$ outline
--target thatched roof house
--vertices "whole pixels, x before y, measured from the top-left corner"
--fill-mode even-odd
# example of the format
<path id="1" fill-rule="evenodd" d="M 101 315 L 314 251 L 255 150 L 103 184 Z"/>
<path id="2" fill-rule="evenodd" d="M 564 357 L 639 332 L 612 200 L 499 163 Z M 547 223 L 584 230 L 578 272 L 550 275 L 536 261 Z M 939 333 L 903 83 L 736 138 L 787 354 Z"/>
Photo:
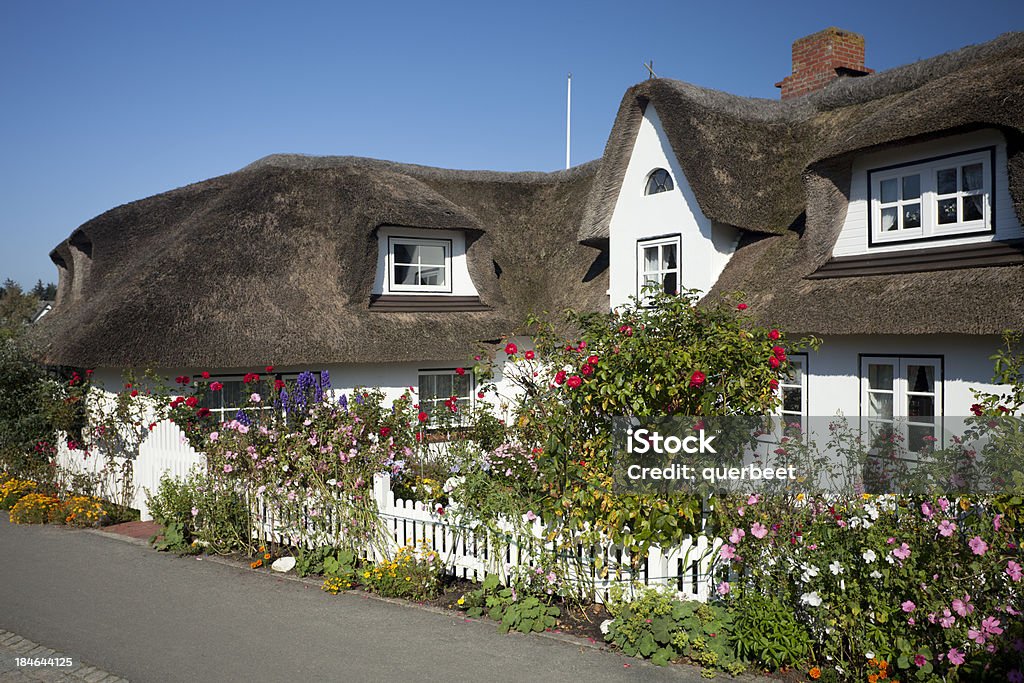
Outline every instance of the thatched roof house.
<path id="1" fill-rule="evenodd" d="M 56 306 L 38 325 L 48 361 L 72 365 L 244 366 L 261 363 L 369 363 L 462 358 L 477 340 L 493 339 L 516 329 L 531 310 L 607 309 L 609 228 L 645 108 L 655 106 L 674 155 L 705 217 L 739 231 L 739 243 L 710 294 L 743 290 L 759 316 L 786 329 L 821 334 L 992 334 L 1024 324 L 1024 258 L 1016 244 L 990 242 L 965 256 L 962 248 L 924 258 L 912 251 L 854 259 L 833 258 L 833 249 L 846 215 L 854 160 L 862 154 L 978 129 L 998 130 L 1005 138 L 1009 192 L 1018 221 L 1024 222 L 1024 34 L 1016 34 L 875 75 L 862 68 L 809 94 L 778 101 L 748 99 L 665 79 L 648 80 L 626 91 L 601 160 L 558 173 L 495 173 L 445 170 L 348 157 L 270 156 L 238 171 L 112 209 L 79 227 L 50 254 L 61 274 Z M 468 267 L 480 301 L 459 310 L 406 311 L 371 306 L 378 251 L 377 231 L 383 226 L 462 231 L 466 234 Z"/>

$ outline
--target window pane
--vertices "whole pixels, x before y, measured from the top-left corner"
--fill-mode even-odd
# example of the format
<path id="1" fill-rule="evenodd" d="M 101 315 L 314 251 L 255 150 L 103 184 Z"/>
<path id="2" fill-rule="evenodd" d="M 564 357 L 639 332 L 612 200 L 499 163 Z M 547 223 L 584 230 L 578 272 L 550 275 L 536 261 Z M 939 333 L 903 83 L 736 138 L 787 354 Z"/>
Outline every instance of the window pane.
<path id="1" fill-rule="evenodd" d="M 884 393 L 868 393 L 868 417 L 875 418 L 892 419 L 893 413 L 893 395 Z"/>
<path id="2" fill-rule="evenodd" d="M 962 174 L 962 189 L 965 191 L 982 190 L 983 186 L 983 167 L 981 163 L 964 166 L 961 170 Z"/>
<path id="3" fill-rule="evenodd" d="M 803 370 L 802 361 L 790 359 L 789 376 L 789 382 L 796 384 L 802 384 Z"/>
<path id="4" fill-rule="evenodd" d="M 644 273 L 652 273 L 658 271 L 659 252 L 659 248 L 655 246 L 653 247 L 644 247 L 643 253 L 644 257 Z"/>
<path id="5" fill-rule="evenodd" d="M 419 395 L 422 401 L 430 400 L 436 397 L 436 391 L 435 376 L 421 374 L 419 377 Z"/>
<path id="6" fill-rule="evenodd" d="M 674 294 L 678 293 L 677 273 L 668 273 L 664 275 L 663 284 L 664 292 L 668 294 Z"/>
<path id="7" fill-rule="evenodd" d="M 663 268 L 668 269 L 672 269 L 676 268 L 677 259 L 676 250 L 676 244 L 667 244 L 662 246 L 663 264 Z"/>
<path id="8" fill-rule="evenodd" d="M 935 367 L 931 365 L 908 365 L 907 369 L 908 391 L 915 392 L 934 393 L 935 389 L 934 382 Z"/>
<path id="9" fill-rule="evenodd" d="M 935 396 L 912 395 L 908 397 L 908 417 L 913 418 L 915 422 L 925 421 L 932 422 L 935 415 Z"/>
<path id="10" fill-rule="evenodd" d="M 467 374 L 462 376 L 453 375 L 453 388 L 452 395 L 458 396 L 461 399 L 469 397 L 470 391 L 470 375 Z"/>
<path id="11" fill-rule="evenodd" d="M 940 200 L 937 202 L 938 224 L 950 224 L 958 222 L 957 198 L 954 198 Z"/>
<path id="12" fill-rule="evenodd" d="M 921 226 L 921 207 L 920 203 L 915 203 L 911 204 L 903 205 L 903 229 L 918 228 Z"/>
<path id="13" fill-rule="evenodd" d="M 950 194 L 957 191 L 957 170 L 955 169 L 945 169 L 937 171 L 937 192 L 940 194 Z"/>
<path id="14" fill-rule="evenodd" d="M 437 245 L 420 245 L 417 247 L 420 263 L 427 265 L 443 266 L 445 262 L 445 250 L 443 246 Z"/>
<path id="15" fill-rule="evenodd" d="M 894 367 L 890 364 L 870 364 L 868 369 L 869 387 L 871 389 L 893 391 Z"/>
<path id="16" fill-rule="evenodd" d="M 782 393 L 782 411 L 802 413 L 802 390 L 798 388 L 783 388 Z"/>
<path id="17" fill-rule="evenodd" d="M 909 176 L 902 177 L 903 187 L 903 193 L 902 200 L 908 200 L 920 198 L 920 176 L 916 174 Z"/>
<path id="18" fill-rule="evenodd" d="M 886 208 L 881 211 L 882 226 L 881 227 L 883 232 L 898 230 L 897 217 L 897 208 L 893 207 L 894 208 Z"/>
<path id="19" fill-rule="evenodd" d="M 420 271 L 419 278 L 419 284 L 427 286 L 444 286 L 446 283 L 444 268 L 428 267 L 424 266 Z"/>
<path id="20" fill-rule="evenodd" d="M 971 195 L 963 198 L 964 221 L 970 221 L 979 220 L 983 219 L 984 195 Z"/>
<path id="21" fill-rule="evenodd" d="M 907 450 L 914 452 L 920 451 L 925 447 L 933 443 L 928 437 L 934 437 L 934 427 L 915 425 L 909 425 L 908 430 Z"/>
<path id="22" fill-rule="evenodd" d="M 220 393 L 224 408 L 232 409 L 236 409 L 242 406 L 242 393 L 243 383 L 238 380 L 223 382 L 223 387 Z"/>
<path id="23" fill-rule="evenodd" d="M 898 187 L 896 179 L 889 179 L 881 182 L 880 189 L 881 201 L 884 203 L 891 203 L 898 200 L 898 194 L 897 196 Z"/>
<path id="24" fill-rule="evenodd" d="M 394 261 L 398 263 L 403 263 L 407 264 L 411 263 L 415 263 L 415 246 L 406 244 L 396 243 L 394 246 Z"/>
<path id="25" fill-rule="evenodd" d="M 418 267 L 397 265 L 394 268 L 394 283 L 402 285 L 413 285 L 417 284 L 417 279 Z"/>

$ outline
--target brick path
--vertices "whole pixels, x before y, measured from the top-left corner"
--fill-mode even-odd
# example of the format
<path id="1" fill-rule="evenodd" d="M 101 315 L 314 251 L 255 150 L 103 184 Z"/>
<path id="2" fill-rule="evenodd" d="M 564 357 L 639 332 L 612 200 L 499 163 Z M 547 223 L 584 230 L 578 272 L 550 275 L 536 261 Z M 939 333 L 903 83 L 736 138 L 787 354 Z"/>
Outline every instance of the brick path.
<path id="1" fill-rule="evenodd" d="M 69 658 L 66 655 L 28 640 L 8 631 L 0 630 L 0 683 L 33 683 L 37 682 L 68 683 L 128 683 L 125 679 L 72 659 L 72 665 L 68 667 L 17 666 L 16 657 L 37 658 Z"/>
<path id="2" fill-rule="evenodd" d="M 157 522 L 153 521 L 143 522 L 137 521 L 108 526 L 101 529 L 105 532 L 126 536 L 136 539 L 147 540 L 159 532 L 161 527 Z"/>

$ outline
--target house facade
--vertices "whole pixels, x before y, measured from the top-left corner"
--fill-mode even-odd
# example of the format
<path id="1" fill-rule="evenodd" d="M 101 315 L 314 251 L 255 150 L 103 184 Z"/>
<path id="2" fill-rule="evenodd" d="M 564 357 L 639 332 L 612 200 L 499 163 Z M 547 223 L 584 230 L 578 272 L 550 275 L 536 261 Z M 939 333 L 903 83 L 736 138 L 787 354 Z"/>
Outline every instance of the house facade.
<path id="1" fill-rule="evenodd" d="M 743 291 L 751 315 L 764 324 L 822 339 L 820 350 L 791 356 L 795 372 L 780 388 L 787 416 L 861 416 L 876 422 L 908 421 L 912 445 L 942 429 L 943 418 L 968 414 L 974 389 L 993 390 L 991 358 L 1004 331 L 1024 328 L 1024 34 L 1015 34 L 878 74 L 866 67 L 862 37 L 831 28 L 793 44 L 793 73 L 781 81 L 781 101 L 743 98 L 666 79 L 651 79 L 627 90 L 602 158 L 571 170 L 548 174 L 451 171 L 347 157 L 271 156 L 236 172 L 113 209 L 80 227 L 51 254 L 61 275 L 57 303 L 42 322 L 49 362 L 98 368 L 97 377 L 117 384 L 120 367 L 156 367 L 170 376 L 204 369 L 228 381 L 269 363 L 282 373 L 329 369 L 335 389 L 378 385 L 394 396 L 412 386 L 425 406 L 456 394 L 467 406 L 478 398 L 469 373 L 458 375 L 479 342 L 497 344 L 532 312 L 615 309 L 653 283 L 669 291 L 695 289 L 708 299 Z M 230 417 L 231 390 L 215 409 Z"/>

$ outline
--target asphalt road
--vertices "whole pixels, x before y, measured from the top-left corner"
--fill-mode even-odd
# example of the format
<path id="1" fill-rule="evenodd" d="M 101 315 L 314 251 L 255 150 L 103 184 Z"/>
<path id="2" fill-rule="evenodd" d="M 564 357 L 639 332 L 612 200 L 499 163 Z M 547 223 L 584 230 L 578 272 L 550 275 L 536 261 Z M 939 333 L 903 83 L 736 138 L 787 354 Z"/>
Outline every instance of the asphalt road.
<path id="1" fill-rule="evenodd" d="M 565 681 L 591 683 L 618 681 L 702 681 L 696 668 L 685 667 L 660 668 L 614 654 L 534 636 L 500 634 L 493 623 L 473 621 L 351 594 L 331 596 L 312 586 L 205 560 L 177 557 L 97 534 L 57 527 L 12 525 L 0 514 L 0 627 L 134 681 Z"/>

